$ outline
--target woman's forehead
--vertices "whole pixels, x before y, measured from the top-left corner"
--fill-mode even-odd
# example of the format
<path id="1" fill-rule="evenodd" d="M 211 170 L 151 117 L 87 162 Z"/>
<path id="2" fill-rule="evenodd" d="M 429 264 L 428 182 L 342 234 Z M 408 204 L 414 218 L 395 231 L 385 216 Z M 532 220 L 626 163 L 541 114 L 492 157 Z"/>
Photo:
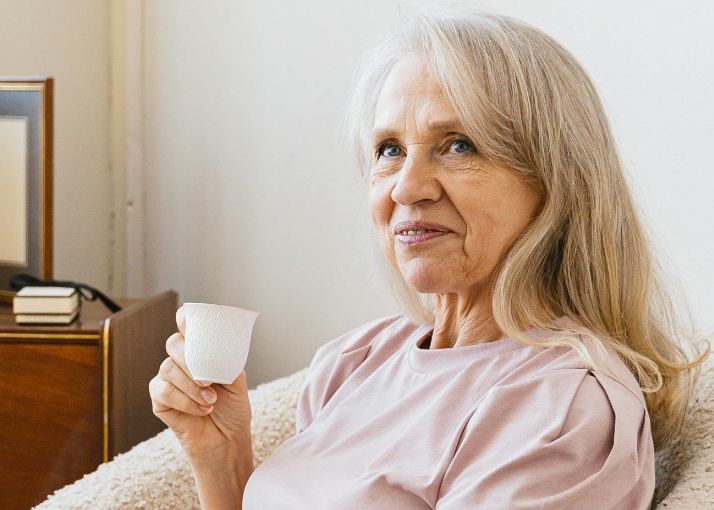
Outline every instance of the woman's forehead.
<path id="1" fill-rule="evenodd" d="M 423 58 L 416 56 L 408 56 L 398 62 L 393 68 L 387 78 L 380 94 L 375 111 L 374 137 L 378 138 L 384 134 L 416 128 L 420 130 L 439 131 L 456 129 L 460 124 L 452 107 L 445 97 L 439 84 L 430 74 Z"/>
<path id="2" fill-rule="evenodd" d="M 441 94 L 442 92 L 438 83 L 433 79 L 423 58 L 417 55 L 407 55 L 396 63 L 389 73 L 382 88 L 377 105 L 385 100 L 392 101 L 399 98 L 417 94 Z"/>

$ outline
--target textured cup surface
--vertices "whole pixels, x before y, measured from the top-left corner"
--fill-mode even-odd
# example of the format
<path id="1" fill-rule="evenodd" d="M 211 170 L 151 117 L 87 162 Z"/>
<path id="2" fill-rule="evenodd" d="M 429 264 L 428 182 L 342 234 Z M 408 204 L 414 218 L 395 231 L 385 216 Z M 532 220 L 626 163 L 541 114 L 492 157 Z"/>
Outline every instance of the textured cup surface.
<path id="1" fill-rule="evenodd" d="M 238 377 L 244 368 L 248 356 L 253 326 L 258 313 L 253 311 L 228 306 L 199 303 L 187 303 L 183 305 L 186 313 L 185 342 L 185 357 L 187 366 L 194 380 L 210 383 L 230 384 Z"/>

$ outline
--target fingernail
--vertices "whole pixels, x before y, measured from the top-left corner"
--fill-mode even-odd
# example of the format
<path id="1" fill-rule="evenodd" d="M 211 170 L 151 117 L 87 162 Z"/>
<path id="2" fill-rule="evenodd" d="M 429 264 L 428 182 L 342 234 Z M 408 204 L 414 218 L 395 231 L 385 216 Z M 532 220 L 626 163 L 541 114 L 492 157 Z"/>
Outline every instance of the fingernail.
<path id="1" fill-rule="evenodd" d="M 213 406 L 205 406 L 199 405 L 199 408 L 204 412 L 208 414 L 210 414 L 213 410 Z"/>
<path id="2" fill-rule="evenodd" d="M 203 389 L 199 391 L 199 395 L 200 395 L 202 399 L 211 404 L 215 402 L 217 397 L 216 394 L 210 391 Z"/>

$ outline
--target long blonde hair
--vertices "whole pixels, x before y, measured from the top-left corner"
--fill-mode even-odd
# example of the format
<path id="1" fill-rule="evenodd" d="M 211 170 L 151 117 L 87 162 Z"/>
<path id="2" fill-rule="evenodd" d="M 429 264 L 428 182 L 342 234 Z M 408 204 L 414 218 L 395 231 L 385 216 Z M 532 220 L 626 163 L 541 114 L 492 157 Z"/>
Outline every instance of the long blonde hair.
<path id="1" fill-rule="evenodd" d="M 491 288 L 494 319 L 504 334 L 533 345 L 574 347 L 589 366 L 598 367 L 581 340 L 588 337 L 602 361 L 606 358 L 604 344 L 615 350 L 635 375 L 644 393 L 651 419 L 655 447 L 665 446 L 682 425 L 699 366 L 709 352 L 695 353 L 690 362 L 683 346 L 694 330 L 685 330 L 668 292 L 657 275 L 651 249 L 633 202 L 604 110 L 592 82 L 573 56 L 544 32 L 510 18 L 477 12 L 421 10 L 408 19 L 403 31 L 384 40 L 367 56 L 348 112 L 348 125 L 359 166 L 368 173 L 371 158 L 370 139 L 377 99 L 387 75 L 396 62 L 411 53 L 421 54 L 484 159 L 515 172 L 543 190 L 543 209 L 501 260 Z M 433 321 L 433 307 L 397 277 L 397 294 L 409 315 L 421 322 Z M 572 320 L 567 334 L 539 341 L 522 334 L 530 327 L 562 331 L 562 316 Z"/>

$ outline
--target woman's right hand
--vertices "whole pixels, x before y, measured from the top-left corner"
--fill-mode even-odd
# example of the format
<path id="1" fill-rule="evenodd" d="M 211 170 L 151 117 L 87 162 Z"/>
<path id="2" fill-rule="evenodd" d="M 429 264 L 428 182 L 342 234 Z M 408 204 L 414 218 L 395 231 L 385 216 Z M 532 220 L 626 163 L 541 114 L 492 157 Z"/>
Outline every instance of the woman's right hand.
<path id="1" fill-rule="evenodd" d="M 185 313 L 181 307 L 177 312 L 176 319 L 179 332 L 172 335 L 165 344 L 168 356 L 161 365 L 158 374 L 150 381 L 149 388 L 154 414 L 171 428 L 192 462 L 201 462 L 207 459 L 212 462 L 221 462 L 221 459 L 246 457 L 250 454 L 250 463 L 252 464 L 251 410 L 249 400 L 245 372 L 241 373 L 237 380 L 229 385 L 214 384 L 210 385 L 194 381 L 186 365 L 184 355 Z"/>

